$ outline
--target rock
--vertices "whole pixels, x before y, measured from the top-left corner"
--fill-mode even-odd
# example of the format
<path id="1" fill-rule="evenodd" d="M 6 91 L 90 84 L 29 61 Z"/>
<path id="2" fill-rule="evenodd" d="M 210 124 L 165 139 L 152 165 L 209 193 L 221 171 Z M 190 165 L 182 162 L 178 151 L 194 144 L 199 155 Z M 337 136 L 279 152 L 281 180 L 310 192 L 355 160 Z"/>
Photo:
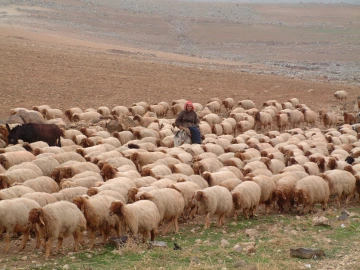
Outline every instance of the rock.
<path id="1" fill-rule="evenodd" d="M 196 239 L 195 242 L 197 244 L 201 244 L 202 242 L 202 240 L 200 239 Z"/>
<path id="2" fill-rule="evenodd" d="M 151 248 L 158 247 L 167 247 L 167 243 L 163 241 L 150 241 L 149 243 L 149 247 Z"/>
<path id="3" fill-rule="evenodd" d="M 25 256 L 20 259 L 24 261 L 25 261 L 29 258 L 26 256 Z"/>
<path id="4" fill-rule="evenodd" d="M 229 246 L 229 242 L 227 240 L 223 239 L 221 241 L 221 245 L 222 247 L 226 247 Z"/>
<path id="5" fill-rule="evenodd" d="M 341 213 L 341 214 L 338 218 L 338 220 L 342 220 L 342 221 L 346 220 L 350 217 L 351 213 L 345 210 L 344 209 Z"/>
<path id="6" fill-rule="evenodd" d="M 323 257 L 325 256 L 325 252 L 321 249 L 313 248 L 291 248 L 290 251 L 290 256 L 295 257 L 306 259 L 319 258 Z"/>
<path id="7" fill-rule="evenodd" d="M 255 240 L 255 237 L 257 237 L 259 233 L 258 232 L 257 230 L 253 229 L 246 229 L 245 232 L 245 234 L 249 236 L 251 240 Z"/>
<path id="8" fill-rule="evenodd" d="M 108 244 L 116 248 L 121 248 L 119 247 L 125 246 L 123 245 L 127 242 L 128 238 L 127 236 L 121 236 L 119 237 L 110 237 L 107 242 L 107 244 Z"/>
<path id="9" fill-rule="evenodd" d="M 312 222 L 313 226 L 329 226 L 331 225 L 329 219 L 323 216 L 319 217 L 315 217 Z"/>
<path id="10" fill-rule="evenodd" d="M 122 256 L 123 254 L 122 250 L 118 249 L 116 249 L 112 251 L 112 254 L 114 254 Z"/>
<path id="11" fill-rule="evenodd" d="M 233 247 L 233 251 L 234 250 L 238 252 L 240 252 L 244 249 L 243 248 L 241 245 L 237 244 Z"/>
<path id="12" fill-rule="evenodd" d="M 65 270 L 66 270 L 70 268 L 71 267 L 67 264 L 66 264 L 61 268 Z"/>
<path id="13" fill-rule="evenodd" d="M 256 249 L 255 245 L 248 245 L 250 246 L 246 246 L 244 249 L 247 254 L 249 254 L 256 253 Z"/>

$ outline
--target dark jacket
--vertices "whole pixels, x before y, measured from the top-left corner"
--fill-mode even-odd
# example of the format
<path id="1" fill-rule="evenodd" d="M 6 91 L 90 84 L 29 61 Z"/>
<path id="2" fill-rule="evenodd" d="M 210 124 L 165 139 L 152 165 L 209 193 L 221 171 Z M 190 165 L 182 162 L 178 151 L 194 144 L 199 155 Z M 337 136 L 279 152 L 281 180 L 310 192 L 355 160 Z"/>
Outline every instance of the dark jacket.
<path id="1" fill-rule="evenodd" d="M 200 121 L 199 120 L 195 111 L 193 110 L 189 111 L 183 110 L 177 115 L 175 123 L 176 126 L 179 127 L 181 126 L 184 127 L 198 126 Z"/>

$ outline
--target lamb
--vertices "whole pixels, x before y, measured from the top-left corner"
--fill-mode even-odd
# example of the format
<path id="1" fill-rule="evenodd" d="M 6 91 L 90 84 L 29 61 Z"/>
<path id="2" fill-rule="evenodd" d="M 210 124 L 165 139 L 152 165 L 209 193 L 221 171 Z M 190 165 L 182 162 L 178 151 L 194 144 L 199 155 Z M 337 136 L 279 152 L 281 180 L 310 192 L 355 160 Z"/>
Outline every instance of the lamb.
<path id="1" fill-rule="evenodd" d="M 119 175 L 119 171 L 118 169 L 113 167 L 113 166 L 109 164 L 105 164 L 102 168 L 101 170 L 101 174 L 102 176 L 105 181 L 111 179 L 115 178 Z M 124 164 L 126 165 L 130 165 L 132 167 L 130 164 Z M 130 161 L 128 160 L 128 162 L 132 162 Z"/>
<path id="2" fill-rule="evenodd" d="M 288 111 L 287 113 L 289 120 L 290 125 L 293 127 L 299 127 L 304 121 L 304 117 L 303 113 L 298 110 L 295 109 L 295 110 Z"/>
<path id="3" fill-rule="evenodd" d="M 206 105 L 206 107 L 210 109 L 211 112 L 216 113 L 220 113 L 221 109 L 221 101 L 219 100 L 213 100 L 215 101 L 208 102 Z"/>
<path id="4" fill-rule="evenodd" d="M 109 216 L 116 215 L 119 217 L 120 221 L 124 223 L 128 227 L 129 227 L 133 235 L 136 235 L 139 231 L 143 236 L 143 240 L 144 242 L 150 233 L 151 235 L 151 241 L 155 241 L 155 234 L 159 225 L 160 221 L 160 216 L 159 211 L 157 207 L 153 202 L 146 200 L 142 201 L 138 201 L 132 204 L 126 205 L 123 202 L 119 201 L 112 202 L 112 203 L 109 209 Z"/>
<path id="5" fill-rule="evenodd" d="M 95 235 L 97 231 L 101 231 L 103 237 L 102 242 L 105 245 L 111 231 L 115 230 L 118 238 L 120 234 L 120 224 L 118 219 L 114 216 L 109 216 L 107 211 L 110 207 L 115 198 L 104 195 L 98 195 L 91 197 L 84 195 L 78 197 L 73 200 L 73 202 L 81 211 L 83 213 L 86 220 L 86 226 L 89 233 L 89 248 L 92 249 L 94 248 Z"/>
<path id="6" fill-rule="evenodd" d="M 298 179 L 292 176 L 286 176 L 279 179 L 276 183 L 276 188 L 274 192 L 274 201 L 276 201 L 278 205 L 281 215 L 284 211 L 284 206 L 287 205 L 289 210 L 290 211 L 291 211 L 294 205 L 294 192 L 296 184 L 298 180 Z"/>
<path id="7" fill-rule="evenodd" d="M 169 188 L 165 188 L 146 192 L 141 192 L 136 195 L 136 200 L 149 200 L 155 203 L 159 211 L 161 221 L 165 221 L 170 220 L 169 224 L 165 227 L 163 234 L 166 234 L 170 227 L 172 223 L 174 223 L 175 229 L 175 233 L 178 233 L 178 220 L 179 216 L 183 213 L 184 209 L 184 199 L 180 193 L 176 190 Z"/>
<path id="8" fill-rule="evenodd" d="M 31 153 L 27 151 L 18 151 L 14 152 L 8 152 L 1 154 L 0 155 L 0 165 L 2 165 L 5 169 L 9 169 L 12 166 L 20 164 L 24 162 L 30 162 L 36 159 L 36 157 Z"/>
<path id="9" fill-rule="evenodd" d="M 42 207 L 48 204 L 50 204 L 58 201 L 56 197 L 51 194 L 44 192 L 30 192 L 32 193 L 27 193 L 21 196 L 21 198 L 25 198 L 30 199 L 35 201 Z"/>
<path id="10" fill-rule="evenodd" d="M 255 182 L 251 181 L 245 181 L 235 187 L 231 193 L 235 211 L 234 217 L 237 218 L 237 210 L 243 209 L 243 213 L 247 220 L 250 217 L 255 217 L 256 210 L 261 198 L 261 189 L 259 185 Z"/>
<path id="11" fill-rule="evenodd" d="M 340 91 L 336 91 L 334 94 L 334 97 L 337 99 L 343 101 L 341 100 L 346 100 L 348 96 L 347 92 L 344 90 L 338 90 Z"/>
<path id="12" fill-rule="evenodd" d="M 110 116 L 110 109 L 108 107 L 104 106 L 100 106 L 97 110 L 97 112 L 103 116 L 108 117 L 106 116 Z"/>
<path id="13" fill-rule="evenodd" d="M 304 118 L 305 123 L 311 125 L 309 126 L 314 126 L 316 123 L 317 116 L 316 112 L 313 111 L 309 109 L 305 108 L 301 109 L 302 114 L 303 112 Z"/>
<path id="14" fill-rule="evenodd" d="M 157 179 L 159 179 L 163 177 L 172 173 L 171 169 L 167 166 L 162 164 L 158 164 L 151 168 L 145 168 L 145 165 L 142 169 L 141 172 L 141 176 L 151 176 Z"/>
<path id="15" fill-rule="evenodd" d="M 27 180 L 20 185 L 25 186 L 26 186 L 32 189 L 36 192 L 40 192 L 53 193 L 57 192 L 60 190 L 58 184 L 51 178 L 47 176 L 40 176 L 35 178 Z"/>
<path id="16" fill-rule="evenodd" d="M 209 187 L 202 190 L 196 191 L 193 196 L 193 205 L 197 204 L 199 209 L 205 211 L 204 229 L 210 228 L 210 215 L 214 214 L 218 216 L 217 226 L 220 227 L 225 224 L 224 220 L 226 215 L 229 215 L 233 209 L 233 205 L 231 193 L 225 187 L 219 186 Z"/>
<path id="17" fill-rule="evenodd" d="M 54 203 L 41 207 L 35 207 L 29 212 L 28 219 L 31 224 L 35 224 L 45 244 L 45 259 L 49 259 L 53 241 L 57 239 L 58 241 L 56 252 L 58 252 L 62 245 L 63 239 L 72 234 L 75 242 L 73 250 L 78 251 L 78 246 L 79 242 L 82 242 L 82 234 L 86 227 L 86 219 L 77 206 L 72 203 L 64 201 Z"/>
<path id="18" fill-rule="evenodd" d="M 52 108 L 48 105 L 40 105 L 38 106 L 33 106 L 32 110 L 40 112 L 41 114 L 45 116 L 46 112 L 46 110 L 50 109 Z"/>
<path id="19" fill-rule="evenodd" d="M 80 162 L 84 162 L 86 161 L 83 156 L 75 152 L 66 152 L 64 153 L 56 154 L 52 156 L 53 158 L 57 160 L 59 164 L 62 164 L 66 162 L 71 160 Z"/>
<path id="20" fill-rule="evenodd" d="M 156 114 L 157 116 L 162 117 L 166 115 L 167 113 L 167 111 L 169 107 L 169 104 L 166 108 L 164 105 L 160 104 L 156 104 L 154 105 L 150 105 L 149 107 L 149 111 L 150 111 Z"/>
<path id="21" fill-rule="evenodd" d="M 355 177 L 349 172 L 341 170 L 336 169 L 334 170 L 328 171 L 319 175 L 328 183 L 330 190 L 330 196 L 335 194 L 335 200 L 339 208 L 340 208 L 340 201 L 345 198 L 345 207 L 347 206 L 350 200 L 354 195 L 355 191 L 356 181 Z"/>
<path id="22" fill-rule="evenodd" d="M 94 164 L 89 162 L 75 162 L 71 164 L 65 164 L 57 169 L 55 174 L 55 169 L 53 173 L 52 172 L 52 177 L 56 182 L 60 182 L 63 178 L 70 178 L 77 174 L 81 173 L 85 171 L 91 171 L 96 173 L 100 173 L 100 169 Z"/>
<path id="23" fill-rule="evenodd" d="M 220 124 L 222 120 L 222 119 L 219 115 L 212 113 L 210 114 L 208 114 L 202 118 L 202 121 L 205 121 L 210 125 Z"/>
<path id="24" fill-rule="evenodd" d="M 289 126 L 289 118 L 287 114 L 283 113 L 279 113 L 275 115 L 274 120 L 276 124 L 277 128 L 278 126 L 279 131 L 282 131 Z"/>
<path id="25" fill-rule="evenodd" d="M 172 173 L 181 173 L 189 176 L 194 174 L 194 170 L 193 169 L 190 165 L 182 163 L 178 163 L 180 164 L 170 164 L 167 166 L 171 169 Z"/>
<path id="26" fill-rule="evenodd" d="M 322 178 L 318 176 L 308 176 L 297 181 L 294 192 L 294 200 L 298 205 L 298 210 L 300 213 L 300 205 L 304 206 L 303 207 L 302 213 L 306 213 L 313 210 L 315 203 L 322 203 L 322 209 L 325 211 L 329 199 L 330 191 L 328 183 Z"/>
<path id="27" fill-rule="evenodd" d="M 39 207 L 38 203 L 32 200 L 24 198 L 15 198 L 17 199 L 5 200 L 0 200 L 0 225 L 1 231 L 6 231 L 4 239 L 5 244 L 4 247 L 4 253 L 7 254 L 10 248 L 10 235 L 20 232 L 23 233 L 21 247 L 20 245 L 20 250 L 23 250 L 25 247 L 30 235 L 30 230 L 32 226 L 28 222 L 27 218 L 29 212 L 32 208 Z"/>

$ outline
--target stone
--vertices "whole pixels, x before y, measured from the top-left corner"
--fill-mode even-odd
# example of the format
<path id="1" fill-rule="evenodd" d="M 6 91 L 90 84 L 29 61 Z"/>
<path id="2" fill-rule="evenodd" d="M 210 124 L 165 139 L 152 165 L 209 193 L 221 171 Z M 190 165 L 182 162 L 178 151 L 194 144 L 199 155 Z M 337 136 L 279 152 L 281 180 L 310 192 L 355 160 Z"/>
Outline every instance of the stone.
<path id="1" fill-rule="evenodd" d="M 223 239 L 221 241 L 221 245 L 222 247 L 226 247 L 230 244 L 229 243 L 227 240 Z"/>
<path id="2" fill-rule="evenodd" d="M 119 237 L 110 237 L 107 242 L 107 244 L 112 246 L 116 248 L 121 248 L 119 247 L 125 246 L 123 245 L 127 242 L 128 238 L 127 236 L 121 236 Z"/>
<path id="3" fill-rule="evenodd" d="M 290 256 L 295 257 L 306 259 L 319 258 L 326 256 L 324 250 L 316 248 L 306 248 L 300 247 L 302 248 L 291 248 L 290 251 Z"/>
<path id="4" fill-rule="evenodd" d="M 312 221 L 313 226 L 331 226 L 329 219 L 323 216 L 319 217 L 315 217 Z"/>

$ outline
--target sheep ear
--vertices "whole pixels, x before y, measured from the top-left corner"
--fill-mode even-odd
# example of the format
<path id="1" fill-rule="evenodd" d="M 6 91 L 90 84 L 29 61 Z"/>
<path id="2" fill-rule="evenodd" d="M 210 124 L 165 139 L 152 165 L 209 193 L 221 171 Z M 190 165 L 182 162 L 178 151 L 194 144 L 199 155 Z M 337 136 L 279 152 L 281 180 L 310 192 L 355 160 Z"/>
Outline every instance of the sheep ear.
<path id="1" fill-rule="evenodd" d="M 82 202 L 81 209 L 80 208 L 81 212 L 84 214 L 85 202 L 84 201 Z M 83 199 L 84 200 L 84 199 Z"/>

